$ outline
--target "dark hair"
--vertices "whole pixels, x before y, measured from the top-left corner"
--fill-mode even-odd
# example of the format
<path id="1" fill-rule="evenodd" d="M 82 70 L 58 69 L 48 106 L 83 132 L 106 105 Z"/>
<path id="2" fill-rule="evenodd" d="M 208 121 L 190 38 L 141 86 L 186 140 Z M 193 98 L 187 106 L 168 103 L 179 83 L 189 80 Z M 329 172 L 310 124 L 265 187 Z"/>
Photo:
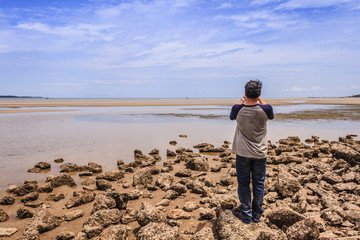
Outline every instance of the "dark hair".
<path id="1" fill-rule="evenodd" d="M 250 81 L 246 83 L 245 88 L 245 95 L 249 98 L 257 98 L 261 95 L 262 83 L 261 81 L 257 80 L 250 80 Z"/>

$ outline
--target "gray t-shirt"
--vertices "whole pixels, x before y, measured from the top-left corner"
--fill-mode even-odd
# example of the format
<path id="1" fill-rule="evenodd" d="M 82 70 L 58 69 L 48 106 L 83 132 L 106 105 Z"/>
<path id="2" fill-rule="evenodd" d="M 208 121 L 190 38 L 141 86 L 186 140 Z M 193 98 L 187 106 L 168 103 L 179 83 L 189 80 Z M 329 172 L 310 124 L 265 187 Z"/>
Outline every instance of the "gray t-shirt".
<path id="1" fill-rule="evenodd" d="M 237 124 L 234 138 L 232 146 L 232 152 L 242 157 L 259 159 L 267 157 L 267 120 L 274 118 L 272 107 L 268 104 L 264 105 L 256 104 L 258 105 L 239 105 L 237 104 L 233 106 L 230 116 L 232 120 L 236 119 Z"/>

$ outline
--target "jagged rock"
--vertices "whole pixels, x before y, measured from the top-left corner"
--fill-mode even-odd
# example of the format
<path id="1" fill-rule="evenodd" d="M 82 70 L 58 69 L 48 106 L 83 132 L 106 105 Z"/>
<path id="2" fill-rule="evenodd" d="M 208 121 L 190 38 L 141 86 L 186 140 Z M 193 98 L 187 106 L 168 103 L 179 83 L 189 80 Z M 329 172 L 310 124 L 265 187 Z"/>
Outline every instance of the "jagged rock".
<path id="1" fill-rule="evenodd" d="M 346 191 L 348 192 L 352 192 L 357 188 L 357 184 L 353 182 L 349 182 L 347 183 L 339 183 L 334 185 L 334 189 L 338 192 Z"/>
<path id="2" fill-rule="evenodd" d="M 63 164 L 59 167 L 61 168 L 60 172 L 72 172 L 79 171 L 79 166 L 77 164 L 71 163 L 67 163 Z"/>
<path id="3" fill-rule="evenodd" d="M 126 224 L 136 221 L 136 219 L 138 212 L 137 210 L 131 208 L 127 208 L 126 211 L 126 212 L 122 217 L 121 223 Z"/>
<path id="4" fill-rule="evenodd" d="M 82 210 L 78 209 L 79 210 L 75 210 L 71 212 L 67 213 L 63 216 L 63 219 L 66 221 L 72 221 L 83 216 L 84 214 Z"/>
<path id="5" fill-rule="evenodd" d="M 58 158 L 53 161 L 56 163 L 63 163 L 64 161 L 64 159 L 62 158 Z"/>
<path id="6" fill-rule="evenodd" d="M 52 188 L 51 183 L 48 182 L 46 183 L 41 186 L 39 186 L 38 191 L 40 193 L 49 193 L 53 191 L 53 186 Z"/>
<path id="7" fill-rule="evenodd" d="M 88 163 L 88 168 L 90 172 L 95 173 L 101 173 L 103 170 L 101 165 L 91 162 Z"/>
<path id="8" fill-rule="evenodd" d="M 56 237 L 56 240 L 70 240 L 75 238 L 75 234 L 73 232 L 69 231 L 62 231 L 64 232 L 60 232 Z"/>
<path id="9" fill-rule="evenodd" d="M 4 222 L 8 220 L 9 218 L 8 214 L 2 209 L 0 207 L 0 222 Z"/>
<path id="10" fill-rule="evenodd" d="M 39 212 L 34 215 L 33 217 L 29 222 L 26 227 L 23 236 L 19 239 L 38 239 L 40 233 L 46 232 L 51 230 L 57 227 L 61 224 L 62 219 L 60 217 L 56 216 L 49 211 L 50 206 L 46 205 L 43 205 Z"/>
<path id="11" fill-rule="evenodd" d="M 192 240 L 215 240 L 214 235 L 214 234 L 211 228 L 207 227 L 204 227 L 204 228 L 197 232 L 191 239 Z"/>
<path id="12" fill-rule="evenodd" d="M 297 222 L 302 220 L 306 218 L 302 215 L 289 208 L 276 208 L 266 213 L 266 215 L 270 222 L 271 222 L 280 228 L 282 228 L 284 225 L 289 227 Z"/>
<path id="13" fill-rule="evenodd" d="M 176 184 L 171 185 L 170 189 L 175 191 L 176 192 L 180 195 L 183 194 L 187 192 L 187 188 L 182 184 L 178 183 L 174 183 Z"/>
<path id="14" fill-rule="evenodd" d="M 0 228 L 0 237 L 10 237 L 18 231 L 18 229 L 16 228 Z"/>
<path id="15" fill-rule="evenodd" d="M 192 175 L 192 174 L 191 170 L 187 169 L 182 169 L 175 173 L 175 176 L 180 177 L 191 177 Z"/>
<path id="16" fill-rule="evenodd" d="M 46 162 L 38 162 L 35 166 L 35 168 L 46 169 L 47 169 L 51 168 L 51 164 Z"/>
<path id="17" fill-rule="evenodd" d="M 206 193 L 205 184 L 202 182 L 198 180 L 193 180 L 195 181 L 189 181 L 186 185 L 187 188 L 192 190 L 191 191 L 191 192 L 197 194 L 201 194 L 206 195 Z"/>
<path id="18" fill-rule="evenodd" d="M 158 223 L 156 222 L 152 222 L 141 228 L 139 232 L 137 232 L 135 236 L 137 240 L 149 240 L 154 239 L 169 240 L 176 240 L 180 239 L 180 235 L 177 227 L 172 227 L 167 224 L 163 222 Z"/>
<path id="19" fill-rule="evenodd" d="M 215 209 L 205 208 L 200 208 L 199 211 L 200 216 L 199 220 L 209 220 L 213 219 L 216 215 L 216 213 Z"/>
<path id="20" fill-rule="evenodd" d="M 268 192 L 264 197 L 264 201 L 265 199 L 268 203 L 272 203 L 276 202 L 277 198 L 278 200 L 278 193 L 276 192 Z"/>
<path id="21" fill-rule="evenodd" d="M 58 176 L 49 176 L 46 180 L 46 182 L 50 182 L 52 187 L 55 188 L 66 185 L 70 187 L 76 186 L 76 184 L 73 178 L 69 175 L 65 173 L 63 173 Z"/>
<path id="22" fill-rule="evenodd" d="M 174 178 L 171 174 L 167 173 L 162 173 L 158 178 L 155 183 L 158 186 L 162 189 L 165 190 L 169 189 L 174 180 Z"/>
<path id="23" fill-rule="evenodd" d="M 175 191 L 173 190 L 170 190 L 166 191 L 166 192 L 163 198 L 166 199 L 173 200 L 177 198 L 179 194 Z"/>
<path id="24" fill-rule="evenodd" d="M 36 200 L 34 201 L 29 201 L 24 203 L 24 206 L 33 208 L 37 208 L 41 206 L 43 203 L 43 202 Z"/>
<path id="25" fill-rule="evenodd" d="M 106 227 L 112 224 L 116 224 L 120 223 L 121 219 L 121 217 L 120 210 L 115 208 L 116 209 L 108 209 L 100 210 L 95 212 L 84 222 L 83 226 L 84 226 L 82 231 L 86 233 L 90 239 L 91 236 L 96 236 L 96 234 L 98 234 Z"/>
<path id="26" fill-rule="evenodd" d="M 70 198 L 65 205 L 66 208 L 69 209 L 73 207 L 76 207 L 81 205 L 82 204 L 81 197 L 79 196 L 74 196 Z"/>
<path id="27" fill-rule="evenodd" d="M 276 181 L 275 186 L 278 193 L 284 197 L 291 197 L 295 193 L 301 189 L 301 186 L 299 182 L 296 178 L 286 171 L 281 169 L 276 179 Z"/>
<path id="28" fill-rule="evenodd" d="M 155 208 L 148 203 L 144 202 L 142 202 L 136 218 L 137 221 L 140 226 L 144 226 L 151 222 L 165 222 L 166 218 L 165 214 L 160 209 L 156 208 Z"/>
<path id="29" fill-rule="evenodd" d="M 330 208 L 326 208 L 328 209 L 324 209 L 321 213 L 321 217 L 326 220 L 329 224 L 334 225 L 334 226 L 339 225 L 343 223 L 343 220 L 339 214 L 334 211 Z"/>
<path id="30" fill-rule="evenodd" d="M 102 179 L 104 179 L 110 181 L 117 181 L 123 178 L 124 178 L 124 172 L 123 172 L 119 170 L 115 170 L 111 171 L 108 171 L 97 176 L 96 178 L 97 180 Z"/>
<path id="31" fill-rule="evenodd" d="M 35 168 L 29 168 L 27 171 L 30 173 L 41 173 L 41 169 L 39 168 L 33 167 Z"/>
<path id="32" fill-rule="evenodd" d="M 185 210 L 179 209 L 175 209 L 171 210 L 169 214 L 166 216 L 170 219 L 176 220 L 185 219 L 190 219 L 190 217 L 191 217 L 189 213 L 184 211 Z"/>
<path id="33" fill-rule="evenodd" d="M 38 190 L 38 186 L 37 181 L 25 181 L 23 185 L 13 190 L 14 193 L 18 196 L 23 196 L 29 193 L 34 192 Z"/>
<path id="34" fill-rule="evenodd" d="M 21 197 L 21 202 L 25 203 L 26 202 L 37 200 L 39 196 L 39 193 L 37 192 L 34 192 L 30 193 L 26 195 L 22 198 Z"/>
<path id="35" fill-rule="evenodd" d="M 222 210 L 220 207 L 217 211 L 217 217 L 215 226 L 217 230 L 218 235 L 220 239 L 234 240 L 243 239 L 252 240 L 265 239 L 267 238 L 262 237 L 262 232 L 266 231 L 267 232 L 271 232 L 272 237 L 271 239 L 286 240 L 286 235 L 279 230 L 273 230 L 268 227 L 264 222 L 257 223 L 255 228 L 253 224 L 246 224 L 244 223 L 234 216 L 230 210 Z"/>
<path id="36" fill-rule="evenodd" d="M 206 158 L 202 157 L 197 157 L 189 160 L 186 164 L 186 168 L 197 171 L 208 171 L 209 169 L 209 165 Z"/>
<path id="37" fill-rule="evenodd" d="M 339 159 L 343 159 L 348 162 L 351 166 L 356 166 L 354 165 L 359 164 L 360 158 L 360 153 L 357 151 L 343 144 L 339 143 L 332 144 L 330 150 L 334 157 L 338 158 Z"/>
<path id="38" fill-rule="evenodd" d="M 220 184 L 223 186 L 227 186 L 232 185 L 233 181 L 233 179 L 231 178 L 232 177 L 226 174 L 223 175 L 221 175 L 220 180 Z"/>
<path id="39" fill-rule="evenodd" d="M 12 196 L 6 196 L 2 198 L 1 197 L 0 204 L 3 205 L 11 205 L 15 203 L 16 198 Z"/>
<path id="40" fill-rule="evenodd" d="M 100 210 L 105 209 L 109 209 L 116 208 L 116 203 L 115 199 L 110 196 L 101 194 L 96 196 L 94 206 L 93 204 L 93 209 L 92 213 L 97 211 Z"/>
<path id="41" fill-rule="evenodd" d="M 160 154 L 159 153 L 159 149 L 155 148 L 156 149 L 151 150 L 149 154 L 150 155 Z"/>
<path id="42" fill-rule="evenodd" d="M 128 239 L 128 233 L 129 229 L 124 225 L 120 224 L 119 225 L 111 226 L 103 230 L 100 235 L 94 238 L 93 240 L 123 240 Z"/>
<path id="43" fill-rule="evenodd" d="M 171 157 L 175 157 L 176 155 L 176 153 L 168 149 L 167 148 L 167 152 L 166 156 Z"/>
<path id="44" fill-rule="evenodd" d="M 33 217 L 35 214 L 36 213 L 32 210 L 28 208 L 24 207 L 20 207 L 17 211 L 17 215 L 20 219 L 29 218 Z"/>
<path id="45" fill-rule="evenodd" d="M 346 182 L 356 182 L 358 178 L 359 180 L 360 178 L 360 173 L 353 172 L 349 172 L 345 174 L 342 177 L 343 181 Z M 358 183 L 360 183 L 359 181 Z"/>
<path id="46" fill-rule="evenodd" d="M 96 182 L 96 186 L 98 190 L 105 190 L 110 189 L 112 188 L 112 184 L 108 181 L 104 179 L 97 179 Z"/>
<path id="47" fill-rule="evenodd" d="M 162 206 L 169 206 L 170 202 L 170 200 L 168 199 L 163 199 L 155 205 L 157 206 L 155 207 Z"/>
<path id="48" fill-rule="evenodd" d="M 215 207 L 225 209 L 231 209 L 235 208 L 238 204 L 239 200 L 237 195 L 232 193 L 233 194 L 216 194 L 215 196 L 211 198 L 210 203 L 210 207 Z"/>
<path id="49" fill-rule="evenodd" d="M 54 201 L 56 202 L 61 200 L 65 198 L 64 194 L 62 193 L 57 194 L 51 193 L 51 195 L 50 193 L 46 199 L 48 201 Z"/>
<path id="50" fill-rule="evenodd" d="M 322 180 L 323 180 L 331 184 L 333 184 L 342 183 L 343 181 L 342 177 L 341 177 L 338 175 L 330 171 L 325 173 L 322 176 Z"/>
<path id="51" fill-rule="evenodd" d="M 83 240 L 87 239 L 92 238 L 99 235 L 102 231 L 105 228 L 100 225 L 95 226 L 85 225 L 84 225 L 82 231 L 84 234 L 85 232 L 85 239 Z"/>
<path id="52" fill-rule="evenodd" d="M 307 240 L 314 240 L 319 238 L 320 232 L 316 224 L 316 222 L 308 219 L 305 219 L 294 224 L 288 228 L 286 233 L 289 240 L 296 240 L 300 239 Z"/>
<path id="53" fill-rule="evenodd" d="M 212 167 L 211 168 L 211 172 L 220 172 L 220 171 L 222 167 L 221 165 L 217 165 Z"/>
<path id="54" fill-rule="evenodd" d="M 187 138 L 187 135 L 185 134 L 180 134 L 179 137 L 183 138 Z"/>
<path id="55" fill-rule="evenodd" d="M 146 167 L 146 168 L 139 169 L 133 176 L 133 185 L 134 187 L 140 185 L 144 186 L 142 187 L 148 187 L 146 186 L 152 184 L 153 180 L 152 174 L 151 173 L 151 169 L 150 167 Z"/>
<path id="56" fill-rule="evenodd" d="M 186 202 L 182 208 L 184 210 L 188 212 L 191 212 L 199 208 L 198 204 L 196 202 L 190 201 L 191 202 Z"/>
<path id="57" fill-rule="evenodd" d="M 139 199 L 142 194 L 142 192 L 141 192 L 137 189 L 135 189 L 130 192 L 129 193 L 129 198 L 130 200 L 134 200 Z"/>
<path id="58" fill-rule="evenodd" d="M 195 145 L 192 147 L 197 148 L 201 148 L 210 147 L 214 147 L 214 145 L 207 143 L 202 143 L 200 144 Z"/>

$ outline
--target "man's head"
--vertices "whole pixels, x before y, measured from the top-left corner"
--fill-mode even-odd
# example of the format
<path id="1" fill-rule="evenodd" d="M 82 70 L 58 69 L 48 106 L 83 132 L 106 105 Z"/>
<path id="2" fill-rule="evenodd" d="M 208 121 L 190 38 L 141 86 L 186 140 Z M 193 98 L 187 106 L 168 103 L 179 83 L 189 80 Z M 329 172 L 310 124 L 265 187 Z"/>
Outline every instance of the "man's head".
<path id="1" fill-rule="evenodd" d="M 245 94 L 247 98 L 257 98 L 261 95 L 262 83 L 261 81 L 257 80 L 250 80 L 250 81 L 246 83 L 245 88 Z"/>

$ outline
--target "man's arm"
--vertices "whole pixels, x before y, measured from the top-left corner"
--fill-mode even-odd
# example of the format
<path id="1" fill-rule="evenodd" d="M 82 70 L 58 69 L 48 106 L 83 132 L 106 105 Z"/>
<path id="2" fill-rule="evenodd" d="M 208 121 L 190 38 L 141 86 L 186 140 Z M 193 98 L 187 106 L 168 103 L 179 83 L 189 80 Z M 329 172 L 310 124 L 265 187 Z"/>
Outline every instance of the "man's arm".
<path id="1" fill-rule="evenodd" d="M 259 96 L 258 100 L 261 105 L 263 105 L 268 104 L 260 97 Z"/>

